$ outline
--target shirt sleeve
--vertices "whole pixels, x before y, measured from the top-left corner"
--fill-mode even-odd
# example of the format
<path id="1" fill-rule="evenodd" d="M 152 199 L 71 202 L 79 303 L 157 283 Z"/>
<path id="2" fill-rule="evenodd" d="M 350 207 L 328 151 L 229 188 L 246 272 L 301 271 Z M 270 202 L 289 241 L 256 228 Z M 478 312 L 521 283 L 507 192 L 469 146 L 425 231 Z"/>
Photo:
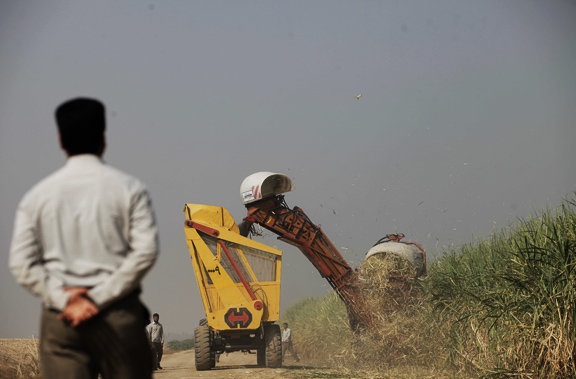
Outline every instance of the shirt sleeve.
<path id="1" fill-rule="evenodd" d="M 88 294 L 95 304 L 103 308 L 140 287 L 141 280 L 154 264 L 158 255 L 158 232 L 150 197 L 146 189 L 142 188 L 132 197 L 129 219 L 130 224 L 128 235 L 130 250 L 124 260 L 106 281 L 91 289 Z"/>
<path id="2" fill-rule="evenodd" d="M 9 257 L 9 267 L 12 274 L 17 282 L 34 295 L 41 298 L 47 307 L 55 308 L 60 310 L 64 308 L 68 300 L 69 294 L 64 290 L 62 285 L 57 285 L 55 278 L 50 278 L 43 265 L 42 250 L 38 229 L 34 220 L 26 209 L 24 199 L 18 206 L 16 213 L 14 228 Z"/>

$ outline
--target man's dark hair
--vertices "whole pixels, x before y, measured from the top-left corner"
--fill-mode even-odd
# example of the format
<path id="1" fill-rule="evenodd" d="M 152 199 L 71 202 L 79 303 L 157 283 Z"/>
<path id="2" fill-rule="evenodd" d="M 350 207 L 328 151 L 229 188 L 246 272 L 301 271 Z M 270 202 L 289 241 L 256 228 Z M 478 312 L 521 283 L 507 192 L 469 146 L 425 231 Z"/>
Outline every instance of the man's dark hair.
<path id="1" fill-rule="evenodd" d="M 89 98 L 75 98 L 62 103 L 56 110 L 55 115 L 56 121 L 60 135 L 62 146 L 69 155 L 88 154 L 100 154 L 104 143 L 104 133 L 106 124 L 105 119 L 105 108 L 102 102 L 98 100 Z"/>
<path id="2" fill-rule="evenodd" d="M 154 318 L 155 316 L 159 317 L 159 314 L 158 313 L 154 313 L 153 316 Z"/>

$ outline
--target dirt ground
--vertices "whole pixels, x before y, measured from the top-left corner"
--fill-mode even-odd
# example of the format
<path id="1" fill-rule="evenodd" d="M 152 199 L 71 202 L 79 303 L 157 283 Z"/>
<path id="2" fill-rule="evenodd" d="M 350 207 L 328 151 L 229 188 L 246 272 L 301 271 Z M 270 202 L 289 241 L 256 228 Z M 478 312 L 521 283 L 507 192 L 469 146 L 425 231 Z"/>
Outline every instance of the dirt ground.
<path id="1" fill-rule="evenodd" d="M 286 357 L 283 367 L 275 369 L 257 367 L 255 355 L 238 352 L 222 355 L 219 362 L 214 369 L 206 371 L 195 371 L 194 350 L 164 354 L 162 361 L 163 370 L 154 371 L 154 379 L 195 379 L 199 378 L 246 379 L 445 379 L 464 378 L 453 373 L 441 372 L 427 368 L 410 367 L 388 370 L 384 372 L 362 371 L 332 368 L 309 364 L 305 361 L 295 362 L 291 356 Z M 27 339 L 0 339 L 0 379 L 40 378 L 37 354 L 37 340 Z"/>
<path id="2" fill-rule="evenodd" d="M 316 377 L 313 375 L 295 375 L 299 372 L 313 373 L 319 370 L 312 367 L 307 367 L 294 361 L 291 356 L 286 357 L 285 367 L 275 369 L 261 368 L 256 365 L 256 355 L 238 352 L 222 355 L 219 362 L 214 369 L 206 371 L 196 371 L 195 367 L 194 350 L 184 351 L 164 354 L 162 361 L 163 370 L 159 370 L 154 373 L 154 379 L 185 379 L 190 378 L 261 379 L 303 379 Z M 38 340 L 28 339 L 0 339 L 0 379 L 33 378 L 39 378 L 38 353 Z"/>
<path id="3" fill-rule="evenodd" d="M 256 364 L 256 355 L 237 352 L 222 355 L 219 361 L 214 369 L 205 371 L 196 371 L 194 360 L 194 351 L 190 350 L 163 355 L 162 364 L 163 370 L 159 370 L 154 373 L 154 379 L 177 379 L 217 378 L 236 379 L 287 379 L 313 377 L 312 371 L 317 373 L 318 369 L 311 367 L 307 367 L 293 361 L 288 356 L 284 367 L 275 369 L 258 367 Z"/>
<path id="4" fill-rule="evenodd" d="M 213 378 L 230 379 L 452 379 L 456 378 L 463 379 L 467 377 L 453 373 L 424 368 L 412 367 L 406 367 L 398 369 L 393 369 L 385 372 L 355 371 L 309 365 L 304 362 L 295 362 L 291 357 L 287 357 L 283 367 L 275 369 L 257 367 L 255 355 L 247 355 L 240 352 L 236 352 L 221 356 L 220 361 L 214 369 L 206 371 L 195 371 L 194 350 L 166 354 L 162 360 L 163 370 L 154 371 L 154 379 L 199 379 L 204 378 L 209 379 Z"/>

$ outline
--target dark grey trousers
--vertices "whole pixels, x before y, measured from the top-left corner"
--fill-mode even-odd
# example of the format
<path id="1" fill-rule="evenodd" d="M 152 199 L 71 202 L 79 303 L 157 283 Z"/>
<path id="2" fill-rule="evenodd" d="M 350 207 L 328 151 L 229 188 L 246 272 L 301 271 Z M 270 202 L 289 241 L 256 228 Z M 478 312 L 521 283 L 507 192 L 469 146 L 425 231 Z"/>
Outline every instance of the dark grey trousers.
<path id="1" fill-rule="evenodd" d="M 294 359 L 297 361 L 299 361 L 300 360 L 293 346 L 292 340 L 288 342 L 283 342 L 281 343 L 282 349 L 282 360 L 284 360 L 285 355 L 288 350 L 291 354 L 293 359 Z"/>
<path id="2" fill-rule="evenodd" d="M 75 328 L 70 327 L 67 322 L 58 319 L 58 311 L 43 309 L 41 319 L 40 354 L 41 374 L 46 379 L 97 379 L 99 372 L 104 379 L 152 379 L 152 356 L 146 335 L 144 317 L 145 308 L 136 295 L 131 295 L 104 310 L 94 318 Z"/>
<path id="3" fill-rule="evenodd" d="M 157 343 L 153 342 L 151 344 L 153 359 L 153 368 L 157 368 L 161 367 L 160 364 L 163 354 L 163 347 L 162 343 Z"/>

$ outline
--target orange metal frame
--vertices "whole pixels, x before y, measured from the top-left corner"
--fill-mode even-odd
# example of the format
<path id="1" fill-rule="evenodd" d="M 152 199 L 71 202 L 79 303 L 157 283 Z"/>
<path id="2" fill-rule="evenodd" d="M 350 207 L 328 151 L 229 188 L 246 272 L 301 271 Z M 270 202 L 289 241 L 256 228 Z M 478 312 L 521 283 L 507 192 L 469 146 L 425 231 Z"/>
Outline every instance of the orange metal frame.
<path id="1" fill-rule="evenodd" d="M 278 235 L 280 239 L 299 248 L 320 273 L 329 283 L 346 305 L 348 312 L 351 326 L 354 330 L 360 327 L 369 327 L 372 323 L 372 313 L 365 307 L 361 292 L 358 286 L 358 275 L 349 265 L 330 240 L 319 227 L 312 223 L 303 210 L 297 207 L 290 209 L 284 201 L 284 195 L 278 195 L 274 197 L 265 199 L 247 205 L 248 214 L 243 222 L 256 223 Z"/>

